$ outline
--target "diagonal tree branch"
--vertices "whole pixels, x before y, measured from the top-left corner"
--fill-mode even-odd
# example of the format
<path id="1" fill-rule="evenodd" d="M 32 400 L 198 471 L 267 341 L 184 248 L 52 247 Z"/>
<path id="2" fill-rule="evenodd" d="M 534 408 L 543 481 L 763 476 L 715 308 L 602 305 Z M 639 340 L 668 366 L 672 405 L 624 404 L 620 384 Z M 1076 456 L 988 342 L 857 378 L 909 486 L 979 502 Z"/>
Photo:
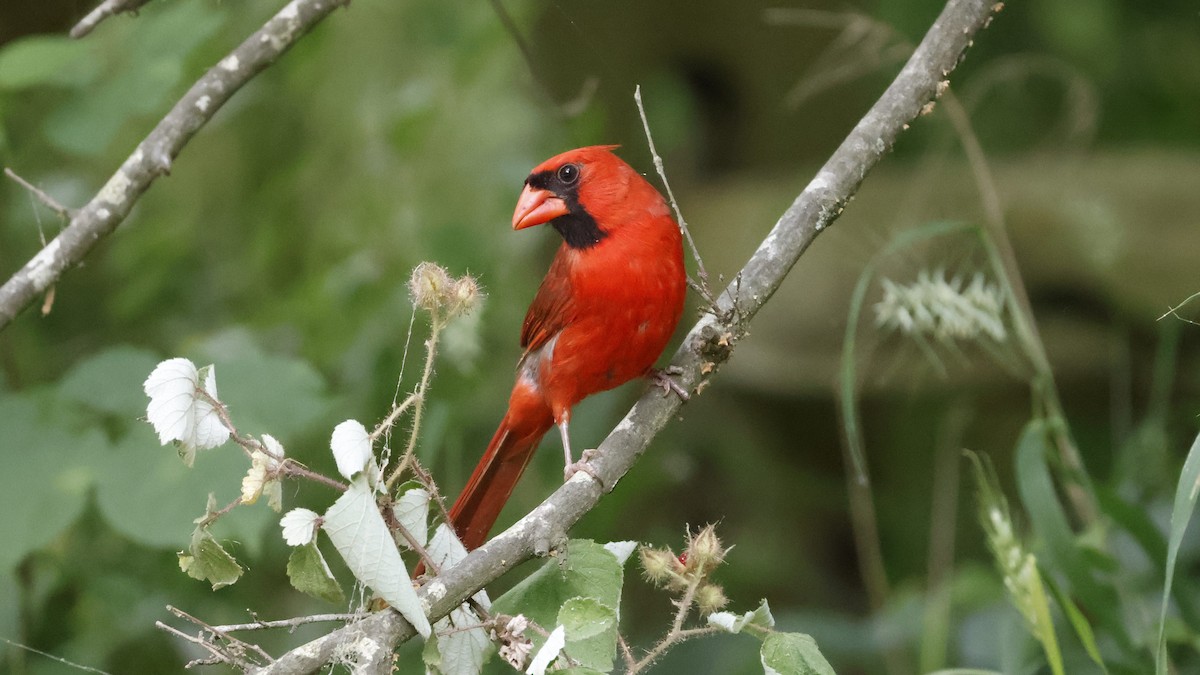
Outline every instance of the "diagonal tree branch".
<path id="1" fill-rule="evenodd" d="M 70 37 L 80 39 L 91 33 L 99 23 L 110 17 L 123 12 L 135 13 L 150 0 L 104 0 L 80 20 L 70 31 Z"/>
<path id="2" fill-rule="evenodd" d="M 736 342 L 745 335 L 748 322 L 768 300 L 815 237 L 836 219 L 867 173 L 891 147 L 910 121 L 932 109 L 931 105 L 971 43 L 973 37 L 1003 5 L 992 0 L 950 0 L 895 80 L 781 217 L 731 285 L 719 296 L 715 314 L 706 314 L 689 333 L 671 362 L 682 370 L 682 385 L 698 391 L 721 363 L 728 358 Z M 547 554 L 564 540 L 566 531 L 604 495 L 599 483 L 581 471 L 521 520 L 418 590 L 433 620 L 444 616 L 476 591 L 531 556 Z M 371 648 L 358 651 L 390 663 L 392 648 L 415 635 L 413 629 L 396 612 L 381 612 L 297 647 L 255 673 L 280 675 L 314 672 L 350 644 Z M 679 398 L 652 390 L 641 398 L 601 445 L 592 464 L 598 478 L 611 489 L 645 451 L 651 439 L 668 423 L 682 405 Z M 368 668 L 364 672 L 387 672 Z"/>
<path id="3" fill-rule="evenodd" d="M 173 161 L 196 132 L 245 84 L 271 64 L 326 16 L 350 0 L 292 0 L 197 81 L 137 147 L 105 185 L 84 207 L 74 212 L 67 227 L 0 287 L 0 331 L 59 278 L 66 269 L 80 262 L 97 242 L 115 230 L 156 178 L 169 173 Z"/>

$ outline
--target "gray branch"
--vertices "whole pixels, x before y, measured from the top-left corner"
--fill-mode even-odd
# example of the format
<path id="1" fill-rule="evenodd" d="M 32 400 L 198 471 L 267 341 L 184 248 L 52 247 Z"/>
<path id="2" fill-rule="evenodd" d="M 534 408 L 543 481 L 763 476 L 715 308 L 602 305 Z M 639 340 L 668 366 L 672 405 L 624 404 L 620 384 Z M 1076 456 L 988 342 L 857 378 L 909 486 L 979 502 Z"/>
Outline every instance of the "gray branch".
<path id="1" fill-rule="evenodd" d="M 173 161 L 196 132 L 245 84 L 271 64 L 320 21 L 350 0 L 292 0 L 260 28 L 200 78 L 137 147 L 105 185 L 85 206 L 73 213 L 69 224 L 0 288 L 0 330 L 4 329 L 13 319 L 59 279 L 65 270 L 81 261 L 97 242 L 115 230 L 155 179 L 169 173 Z"/>
<path id="2" fill-rule="evenodd" d="M 706 315 L 691 330 L 672 360 L 682 371 L 682 385 L 697 392 L 745 334 L 748 322 L 769 298 L 816 236 L 836 219 L 869 170 L 875 166 L 912 119 L 931 110 L 931 105 L 980 29 L 1002 5 L 991 0 L 950 0 L 895 80 L 776 223 L 734 281 L 718 299 L 714 314 Z M 475 592 L 533 555 L 544 555 L 564 540 L 566 531 L 599 501 L 604 492 L 594 480 L 581 471 L 521 520 L 418 590 L 433 620 L 444 616 Z M 255 672 L 259 674 L 288 675 L 314 672 L 353 644 L 370 648 L 362 652 L 388 660 L 395 645 L 414 636 L 414 631 L 397 612 L 384 611 L 334 631 L 285 653 L 274 663 Z M 611 489 L 645 451 L 651 439 L 675 416 L 682 402 L 653 389 L 641 398 L 601 445 L 592 465 L 599 479 Z"/>
<path id="3" fill-rule="evenodd" d="M 110 17 L 123 12 L 134 13 L 150 0 L 105 0 L 81 19 L 70 31 L 70 37 L 78 39 L 86 36 L 101 22 Z"/>

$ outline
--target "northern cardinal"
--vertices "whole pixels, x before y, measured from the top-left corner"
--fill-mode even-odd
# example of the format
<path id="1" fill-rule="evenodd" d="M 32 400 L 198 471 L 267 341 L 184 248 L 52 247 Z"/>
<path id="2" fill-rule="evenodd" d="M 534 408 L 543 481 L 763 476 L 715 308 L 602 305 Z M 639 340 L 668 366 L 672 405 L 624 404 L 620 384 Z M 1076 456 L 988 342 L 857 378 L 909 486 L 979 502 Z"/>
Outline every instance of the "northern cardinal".
<path id="1" fill-rule="evenodd" d="M 450 510 L 450 520 L 468 550 L 482 545 L 543 435 L 557 424 L 564 446 L 567 478 L 577 470 L 589 471 L 582 460 L 574 463 L 569 440 L 569 424 L 572 407 L 586 397 L 645 375 L 667 376 L 651 369 L 672 335 L 682 313 L 687 285 L 680 232 L 660 192 L 611 151 L 617 146 L 594 146 L 571 150 L 545 161 L 528 174 L 511 222 L 515 231 L 548 222 L 564 238 L 524 319 L 520 343 L 523 348 L 507 412 L 464 489 Z"/>

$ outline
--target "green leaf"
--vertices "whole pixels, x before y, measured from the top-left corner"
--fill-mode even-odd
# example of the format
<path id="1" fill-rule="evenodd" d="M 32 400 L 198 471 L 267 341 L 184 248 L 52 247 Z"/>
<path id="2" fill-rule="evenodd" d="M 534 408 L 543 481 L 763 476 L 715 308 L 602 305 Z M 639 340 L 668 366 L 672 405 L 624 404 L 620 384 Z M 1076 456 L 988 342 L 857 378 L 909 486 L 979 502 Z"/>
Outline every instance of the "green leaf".
<path id="1" fill-rule="evenodd" d="M 772 633 L 764 640 L 760 655 L 763 668 L 766 675 L 835 675 L 834 670 L 820 652 L 814 640 L 809 635 L 798 633 Z"/>
<path id="2" fill-rule="evenodd" d="M 1119 615 L 1120 601 L 1111 583 L 1102 583 L 1095 578 L 1092 563 L 1080 547 L 1058 496 L 1046 459 L 1052 451 L 1049 435 L 1050 427 L 1044 420 L 1033 420 L 1027 424 L 1018 441 L 1015 459 L 1018 492 L 1041 546 L 1037 554 L 1045 567 L 1064 575 L 1069 585 L 1064 591 L 1076 597 L 1092 616 L 1117 637 L 1126 634 Z"/>
<path id="3" fill-rule="evenodd" d="M 589 540 L 570 540 L 563 554 L 567 557 L 561 563 L 557 560 L 549 560 L 539 569 L 494 601 L 492 613 L 523 614 L 544 627 L 556 626 L 559 609 L 571 598 L 590 597 L 606 607 L 618 608 L 623 580 L 623 569 L 615 556 L 601 545 Z"/>
<path id="4" fill-rule="evenodd" d="M 220 544 L 204 526 L 195 530 L 188 552 L 178 552 L 180 568 L 192 578 L 209 582 L 214 590 L 230 585 L 236 582 L 244 570 L 237 562 Z"/>
<path id="5" fill-rule="evenodd" d="M 338 605 L 344 601 L 343 591 L 328 566 L 315 541 L 306 545 L 294 548 L 287 565 L 287 574 L 292 585 L 298 590 L 309 595 Z"/>
<path id="6" fill-rule="evenodd" d="M 1095 640 L 1094 633 L 1086 618 L 1073 601 L 1053 581 L 1050 576 L 1042 574 L 1043 582 L 1050 589 L 1051 593 L 1069 621 L 1088 655 L 1100 668 L 1106 675 L 1108 671 Z"/>
<path id="7" fill-rule="evenodd" d="M 324 378 L 307 361 L 264 352 L 253 342 L 244 342 L 239 338 L 217 338 L 201 352 L 210 358 L 201 362 L 214 362 L 219 366 L 221 399 L 229 408 L 240 433 L 256 435 L 268 433 L 278 438 L 290 438 L 312 430 L 318 422 L 327 422 L 325 417 L 331 406 Z"/>
<path id="8" fill-rule="evenodd" d="M 420 601 L 413 588 L 405 565 L 376 503 L 374 490 L 368 485 L 366 476 L 360 473 L 345 492 L 325 513 L 323 527 L 340 554 L 356 577 L 396 609 L 424 638 L 429 636 L 431 628 Z"/>
<path id="9" fill-rule="evenodd" d="M 1155 659 L 1155 675 L 1165 675 L 1168 671 L 1168 660 L 1165 630 L 1169 601 L 1179 549 L 1200 493 L 1200 435 L 1198 435 L 1185 460 L 1177 486 L 1170 524 L 1167 559 L 1162 602 L 1160 612 L 1160 624 Z"/>
<path id="10" fill-rule="evenodd" d="M 763 598 L 759 607 L 752 611 L 748 611 L 740 616 L 728 611 L 716 612 L 709 615 L 707 620 L 709 625 L 718 627 L 732 634 L 740 633 L 746 627 L 754 627 L 764 630 L 768 630 L 774 627 L 775 621 L 769 608 L 767 600 Z"/>
<path id="11" fill-rule="evenodd" d="M 121 416 L 131 421 L 146 413 L 146 397 L 141 384 L 160 360 L 153 352 L 130 346 L 119 346 L 110 348 L 76 364 L 63 378 L 59 385 L 59 393 L 62 398 L 79 403 L 98 412 Z"/>
<path id="12" fill-rule="evenodd" d="M 111 449 L 92 458 L 96 479 L 96 501 L 107 522 L 132 540 L 149 546 L 177 549 L 187 544 L 193 521 L 200 514 L 209 494 L 215 492 L 221 504 L 229 503 L 240 494 L 241 481 L 247 469 L 247 461 L 242 453 L 232 448 L 202 454 L 191 469 L 181 463 L 173 450 L 159 446 L 149 426 L 140 424 Z M 224 537 L 239 540 L 251 556 L 261 547 L 263 531 L 277 520 L 268 509 L 237 508 L 221 518 L 218 526 Z"/>
<path id="13" fill-rule="evenodd" d="M 564 626 L 566 637 L 566 653 L 584 666 L 606 672 L 612 669 L 617 646 L 617 613 L 613 608 L 602 604 L 593 598 L 579 597 L 567 600 L 562 606 L 557 617 L 557 624 Z"/>
<path id="14" fill-rule="evenodd" d="M 29 395 L 0 395 L 0 479 L 0 570 L 0 574 L 6 574 L 29 553 L 50 543 L 76 519 L 84 507 L 94 478 L 91 462 L 107 454 L 107 441 L 97 429 L 78 435 L 66 431 L 67 423 L 47 413 Z"/>
<path id="15" fill-rule="evenodd" d="M 78 85 L 90 80 L 95 73 L 94 62 L 88 58 L 91 48 L 84 43 L 61 36 L 32 36 L 13 41 L 0 50 L 0 90 L 17 90 L 38 85 Z"/>

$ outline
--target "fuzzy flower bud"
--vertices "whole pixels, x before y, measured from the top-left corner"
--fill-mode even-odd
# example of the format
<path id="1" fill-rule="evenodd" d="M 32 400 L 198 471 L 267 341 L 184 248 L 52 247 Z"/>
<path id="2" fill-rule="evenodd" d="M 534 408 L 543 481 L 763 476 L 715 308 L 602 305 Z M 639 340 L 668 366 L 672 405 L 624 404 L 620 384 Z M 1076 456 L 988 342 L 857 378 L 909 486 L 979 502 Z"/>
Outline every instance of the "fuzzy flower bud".
<path id="1" fill-rule="evenodd" d="M 444 268 L 430 262 L 421 262 L 413 271 L 408 284 L 410 295 L 415 307 L 447 319 L 466 314 L 478 306 L 483 294 L 476 279 L 468 275 L 454 280 Z"/>
<path id="2" fill-rule="evenodd" d="M 414 306 L 431 312 L 438 311 L 450 301 L 454 292 L 454 282 L 445 269 L 435 263 L 423 262 L 415 267 L 409 281 L 409 290 Z"/>
<path id="3" fill-rule="evenodd" d="M 468 313 L 477 307 L 482 296 L 482 292 L 476 279 L 470 275 L 466 275 L 455 281 L 453 289 L 453 299 L 450 309 L 450 314 L 455 316 Z"/>
<path id="4" fill-rule="evenodd" d="M 655 585 L 661 587 L 670 583 L 678 572 L 682 570 L 681 565 L 673 552 L 668 549 L 655 549 L 644 546 L 639 548 L 639 556 L 645 579 Z"/>
<path id="5" fill-rule="evenodd" d="M 723 591 L 722 587 L 712 584 L 705 584 L 696 589 L 695 600 L 697 605 L 702 615 L 706 615 L 719 610 L 726 606 L 728 600 Z"/>
<path id="6" fill-rule="evenodd" d="M 715 533 L 715 525 L 709 524 L 693 535 L 689 534 L 686 553 L 686 568 L 688 572 L 698 572 L 705 575 L 709 573 L 722 563 L 727 550 Z"/>

